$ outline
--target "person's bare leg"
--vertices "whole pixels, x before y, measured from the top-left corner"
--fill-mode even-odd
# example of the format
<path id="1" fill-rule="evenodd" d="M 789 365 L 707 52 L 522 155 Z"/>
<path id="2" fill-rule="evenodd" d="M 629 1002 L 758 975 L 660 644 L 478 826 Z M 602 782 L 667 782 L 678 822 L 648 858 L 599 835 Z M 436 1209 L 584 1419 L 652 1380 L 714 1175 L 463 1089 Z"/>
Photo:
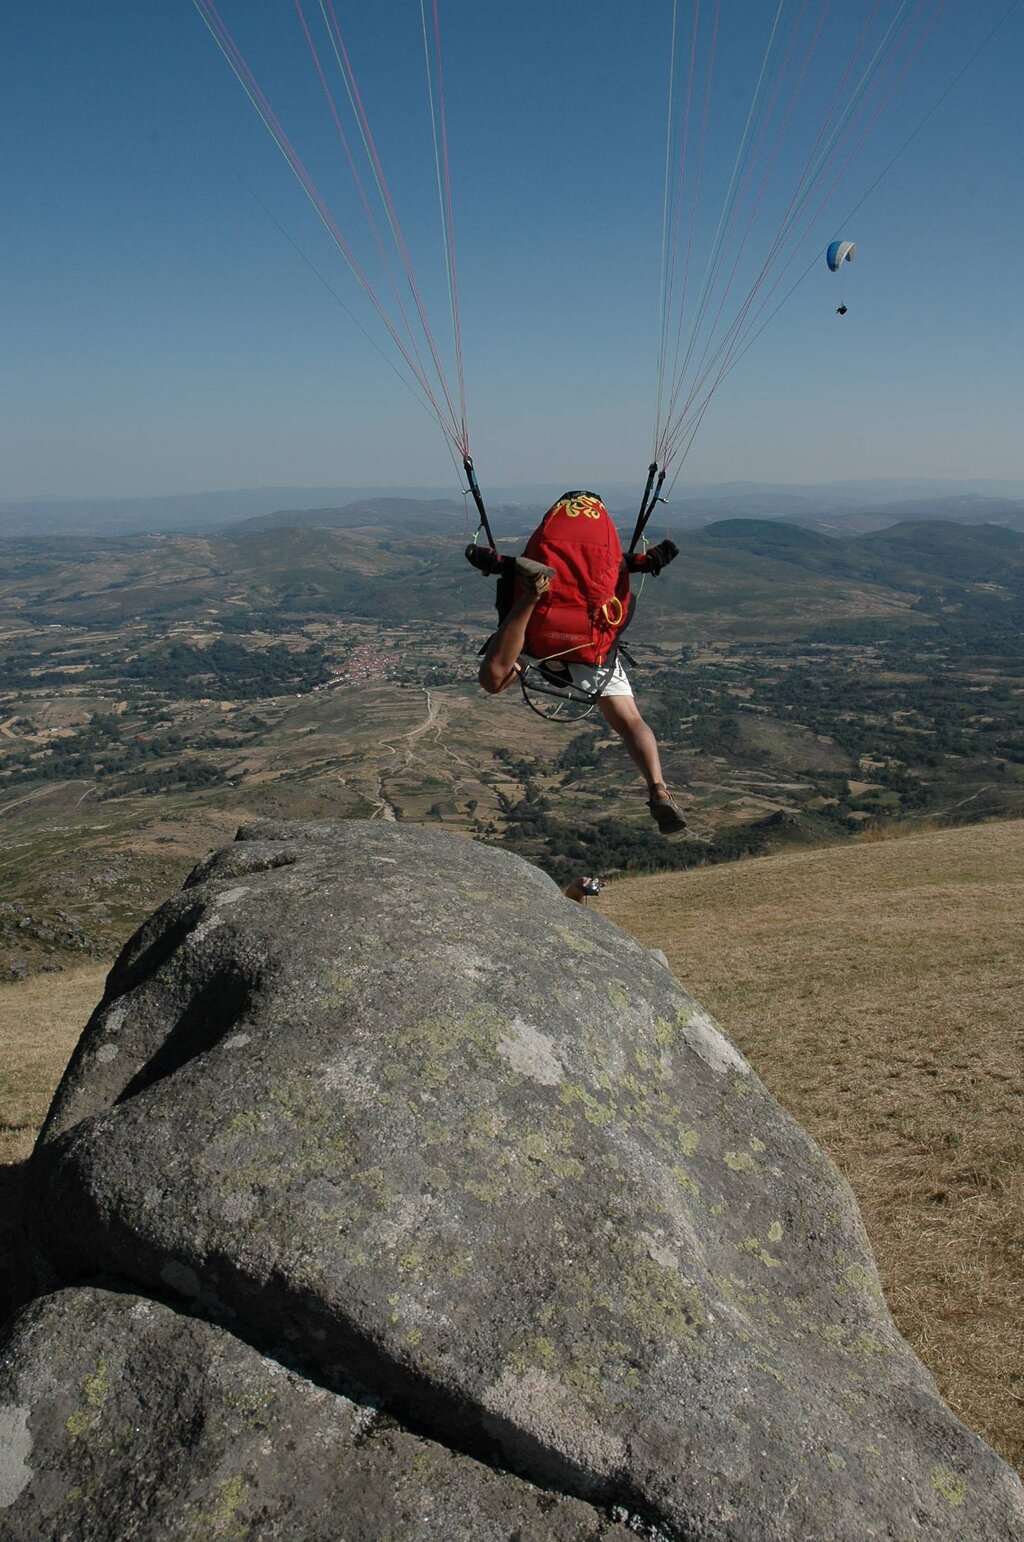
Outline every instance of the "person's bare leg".
<path id="1" fill-rule="evenodd" d="M 622 738 L 628 753 L 643 775 L 647 784 L 650 810 L 663 834 L 673 834 L 685 828 L 685 821 L 664 781 L 657 742 L 653 732 L 642 717 L 633 696 L 600 697 L 599 704 L 606 721 Z"/>
<path id="2" fill-rule="evenodd" d="M 665 787 L 657 742 L 653 732 L 642 717 L 633 696 L 600 697 L 599 706 L 606 720 L 622 738 L 628 753 L 643 775 L 650 791 Z"/>

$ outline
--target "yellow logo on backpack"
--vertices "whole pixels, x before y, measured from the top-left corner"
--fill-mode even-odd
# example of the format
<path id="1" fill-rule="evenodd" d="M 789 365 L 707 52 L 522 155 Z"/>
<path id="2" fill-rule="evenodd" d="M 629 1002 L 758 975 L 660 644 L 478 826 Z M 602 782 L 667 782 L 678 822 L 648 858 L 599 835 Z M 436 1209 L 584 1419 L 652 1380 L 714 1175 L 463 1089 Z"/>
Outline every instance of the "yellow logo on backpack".
<path id="1" fill-rule="evenodd" d="M 584 493 L 565 497 L 551 513 L 564 512 L 567 518 L 574 519 L 582 516 L 595 520 L 599 520 L 605 512 L 603 505 L 597 497 L 591 494 Z"/>

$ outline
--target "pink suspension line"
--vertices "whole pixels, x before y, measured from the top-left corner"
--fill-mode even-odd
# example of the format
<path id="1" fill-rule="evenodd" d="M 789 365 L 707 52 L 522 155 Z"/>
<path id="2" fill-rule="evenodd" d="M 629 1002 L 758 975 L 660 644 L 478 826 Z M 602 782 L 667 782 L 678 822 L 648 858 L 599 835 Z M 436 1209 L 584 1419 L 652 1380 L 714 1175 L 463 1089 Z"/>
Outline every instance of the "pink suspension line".
<path id="1" fill-rule="evenodd" d="M 293 0 L 303 33 L 354 182 L 367 223 L 372 233 L 377 250 L 401 316 L 408 342 L 422 373 L 424 368 L 411 324 L 405 308 L 400 289 L 361 176 L 309 27 L 300 0 Z"/>
<path id="2" fill-rule="evenodd" d="M 362 136 L 414 300 L 422 329 L 433 361 L 436 374 L 447 405 L 453 440 L 461 454 L 469 453 L 458 415 L 447 381 L 446 375 L 428 318 L 425 305 L 369 123 L 335 11 L 333 0 L 320 0 L 322 10 L 328 22 L 340 68 L 358 120 Z"/>
<path id="3" fill-rule="evenodd" d="M 712 354 L 707 366 L 699 370 L 685 403 L 667 437 L 666 463 L 673 461 L 684 446 L 683 456 L 692 442 L 695 425 L 703 416 L 714 390 L 749 345 L 750 334 L 819 215 L 908 70 L 945 5 L 943 0 L 925 33 L 899 71 L 837 175 L 824 194 L 752 319 L 749 312 L 781 248 L 790 238 L 799 212 L 823 177 L 828 173 L 844 148 L 844 141 L 869 105 L 871 97 L 916 26 L 927 0 L 921 0 L 917 11 L 909 20 L 905 19 L 881 69 L 867 72 L 875 77 L 858 88 L 833 141 L 811 175 L 810 170 L 858 56 L 862 53 L 870 23 L 879 4 L 877 0 L 826 114 L 800 178 L 763 265 L 743 305 Z M 726 356 L 707 394 L 697 401 L 722 353 Z"/>
<path id="4" fill-rule="evenodd" d="M 926 124 L 944 102 L 1019 5 L 1020 0 L 1012 0 L 951 81 L 890 158 L 855 205 L 848 212 L 841 224 L 848 224 L 920 133 Z M 753 322 L 745 335 L 744 344 L 732 361 L 730 368 L 742 358 L 818 262 L 819 258 L 815 256 L 763 322 L 752 334 Z M 946 4 L 944 0 L 928 29 L 930 33 Z"/>
<path id="5" fill-rule="evenodd" d="M 733 366 L 749 345 L 748 340 L 760 317 L 810 231 L 839 185 L 898 88 L 930 35 L 949 0 L 941 0 L 926 29 L 902 64 L 897 75 L 876 107 L 859 138 L 850 150 L 843 164 L 812 213 L 793 249 L 741 336 L 734 339 L 726 362 L 716 381 L 716 385 Z M 921 10 L 928 0 L 922 0 Z"/>
<path id="6" fill-rule="evenodd" d="M 814 52 L 828 9 L 827 0 L 808 48 L 783 121 L 776 134 L 774 148 L 749 212 L 742 236 L 737 246 L 729 276 L 710 325 L 696 372 L 700 377 L 748 239 L 776 163 Z M 755 149 L 745 169 L 739 193 L 731 214 L 707 291 L 707 302 L 694 325 L 694 340 L 702 325 L 748 190 L 764 144 L 809 0 L 803 0 L 797 23 L 792 32 L 788 47 L 766 111 L 763 116 Z M 682 383 L 682 375 L 674 383 L 672 405 L 674 409 Z M 683 372 L 688 368 L 689 350 Z M 689 404 L 688 400 L 683 409 L 684 416 Z M 665 441 L 660 449 L 664 456 Z M 670 436 L 666 426 L 666 441 Z"/>
<path id="7" fill-rule="evenodd" d="M 691 198 L 683 282 L 679 305 L 672 373 L 673 386 L 665 429 L 659 435 L 659 453 L 656 458 L 661 459 L 665 432 L 672 417 L 677 396 L 686 367 L 679 363 L 696 217 L 702 184 L 706 137 L 709 115 L 712 84 L 722 0 L 716 0 L 701 121 L 697 171 L 694 192 Z"/>
<path id="8" fill-rule="evenodd" d="M 678 259 L 681 219 L 686 184 L 685 179 L 700 12 L 700 0 L 695 0 L 690 45 L 685 98 L 682 119 L 683 123 L 682 138 L 672 198 L 671 243 L 667 259 L 667 277 L 662 276 L 662 309 L 659 348 L 658 382 L 655 425 L 654 460 L 660 459 L 660 437 L 666 364 L 673 311 L 674 290 Z M 666 158 L 666 185 L 670 176 L 669 149 L 671 142 L 671 108 L 675 63 L 675 11 L 673 15 L 672 62 L 670 74 L 670 117 Z"/>
<path id="9" fill-rule="evenodd" d="M 774 146 L 768 166 L 763 175 L 729 274 L 728 279 L 709 329 L 700 360 L 696 368 L 694 380 L 683 406 L 679 411 L 674 426 L 666 431 L 663 453 L 670 461 L 675 453 L 671 448 L 678 429 L 685 420 L 694 400 L 709 372 L 706 368 L 709 350 L 713 341 L 741 259 L 781 149 L 823 28 L 828 9 L 826 0 L 805 55 L 797 80 L 792 90 L 783 122 L 777 132 Z M 766 136 L 767 126 L 779 95 L 786 69 L 793 51 L 806 8 L 806 2 L 802 7 L 771 102 L 758 147 L 758 154 Z M 772 263 L 778 236 L 771 247 L 746 303 L 748 305 Z M 753 162 L 745 175 L 743 191 L 737 205 L 738 211 L 753 171 Z M 723 346 L 720 342 L 711 356 L 711 367 L 717 359 Z M 674 406 L 684 379 L 680 375 L 673 397 Z M 723 245 L 722 257 L 731 235 L 731 229 Z M 735 320 L 725 335 L 730 336 Z"/>
<path id="10" fill-rule="evenodd" d="M 401 336 L 318 189 L 231 34 L 213 0 L 192 0 L 236 77 L 270 133 L 317 214 L 375 310 L 429 404 L 431 411 L 449 444 L 463 456 L 465 452 L 463 435 L 446 388 L 442 391 L 446 399 L 447 411 L 433 390 L 413 343 L 411 347 Z M 439 360 L 434 359 L 440 378 L 444 379 Z"/>
<path id="11" fill-rule="evenodd" d="M 808 219 L 793 248 L 752 317 L 746 318 L 757 292 L 755 287 L 716 353 L 716 359 L 725 348 L 726 356 L 716 377 L 698 405 L 679 419 L 672 459 L 682 447 L 682 457 L 673 479 L 673 485 L 713 395 L 718 386 L 752 344 L 767 320 L 757 329 L 757 323 L 814 225 L 920 52 L 949 1 L 941 0 L 935 12 L 876 106 L 859 137 Z M 895 67 L 894 53 L 906 43 L 929 0 L 920 0 L 917 12 L 904 26 L 885 70 Z M 837 141 L 809 185 L 802 204 L 823 169 L 834 164 L 841 146 Z M 868 98 L 866 94 L 857 106 L 858 113 L 866 109 Z M 800 282 L 817 262 L 817 256 L 801 276 Z M 695 399 L 703 385 L 697 384 L 690 399 Z M 871 90 L 879 86 L 879 76 L 871 83 Z M 702 377 L 706 384 L 710 370 Z M 855 120 L 851 117 L 843 131 Z"/>
<path id="12" fill-rule="evenodd" d="M 454 229 L 454 212 L 447 127 L 447 119 L 440 32 L 438 0 L 433 1 L 434 45 L 437 80 L 438 114 L 440 120 L 444 197 L 444 231 L 447 250 L 453 332 L 465 454 L 469 454 L 465 378 Z"/>

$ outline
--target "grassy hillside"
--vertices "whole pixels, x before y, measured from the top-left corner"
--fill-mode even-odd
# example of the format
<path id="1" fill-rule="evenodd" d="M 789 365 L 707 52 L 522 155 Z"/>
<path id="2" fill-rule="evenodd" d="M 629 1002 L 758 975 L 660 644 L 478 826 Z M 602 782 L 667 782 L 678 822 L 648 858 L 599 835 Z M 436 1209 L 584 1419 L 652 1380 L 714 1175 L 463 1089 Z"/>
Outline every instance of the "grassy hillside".
<path id="1" fill-rule="evenodd" d="M 768 1087 L 837 1162 L 857 1194 L 895 1319 L 957 1412 L 1018 1467 L 1024 1467 L 1024 1137 L 1024 1029 L 1021 1022 L 1021 911 L 1024 898 L 1024 820 L 792 854 L 615 883 L 601 896 L 600 910 L 649 945 L 664 949 L 676 974 L 741 1046 Z"/>

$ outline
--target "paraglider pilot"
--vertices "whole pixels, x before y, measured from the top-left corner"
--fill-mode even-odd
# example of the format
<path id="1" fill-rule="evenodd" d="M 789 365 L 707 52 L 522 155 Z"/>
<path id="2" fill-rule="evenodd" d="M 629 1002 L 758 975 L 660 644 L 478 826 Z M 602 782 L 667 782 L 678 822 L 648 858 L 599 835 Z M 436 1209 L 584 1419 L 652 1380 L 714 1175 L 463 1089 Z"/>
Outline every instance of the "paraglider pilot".
<path id="1" fill-rule="evenodd" d="M 571 605 L 573 599 L 564 592 L 571 585 L 565 570 L 559 575 L 554 567 L 524 556 L 516 558 L 498 553 L 492 548 L 473 545 L 466 548 L 467 559 L 484 574 L 497 577 L 511 588 L 514 581 L 515 596 L 486 647 L 479 672 L 479 683 L 488 694 L 500 693 L 516 683 L 527 665 L 538 662 L 537 653 L 529 651 L 535 637 L 529 635 L 537 605 L 549 595 Z M 648 791 L 648 808 L 662 834 L 675 834 L 687 826 L 680 809 L 665 784 L 655 735 L 640 713 L 621 659 L 616 658 L 610 677 L 598 684 L 599 671 L 593 664 L 570 662 L 566 665 L 574 688 L 594 693 L 605 720 L 620 735 L 628 753 L 645 779 Z M 622 555 L 616 534 L 615 541 L 620 568 L 619 587 L 629 604 L 628 574 L 634 571 L 656 575 L 679 554 L 677 546 L 668 538 L 641 554 Z M 550 528 L 551 517 L 571 499 L 593 499 L 592 507 L 611 525 L 607 512 L 593 494 L 565 494 L 547 515 L 541 529 Z M 582 521 L 567 525 L 570 535 L 581 528 Z M 575 602 L 585 609 L 584 599 Z M 548 554 L 557 555 L 549 545 Z"/>

